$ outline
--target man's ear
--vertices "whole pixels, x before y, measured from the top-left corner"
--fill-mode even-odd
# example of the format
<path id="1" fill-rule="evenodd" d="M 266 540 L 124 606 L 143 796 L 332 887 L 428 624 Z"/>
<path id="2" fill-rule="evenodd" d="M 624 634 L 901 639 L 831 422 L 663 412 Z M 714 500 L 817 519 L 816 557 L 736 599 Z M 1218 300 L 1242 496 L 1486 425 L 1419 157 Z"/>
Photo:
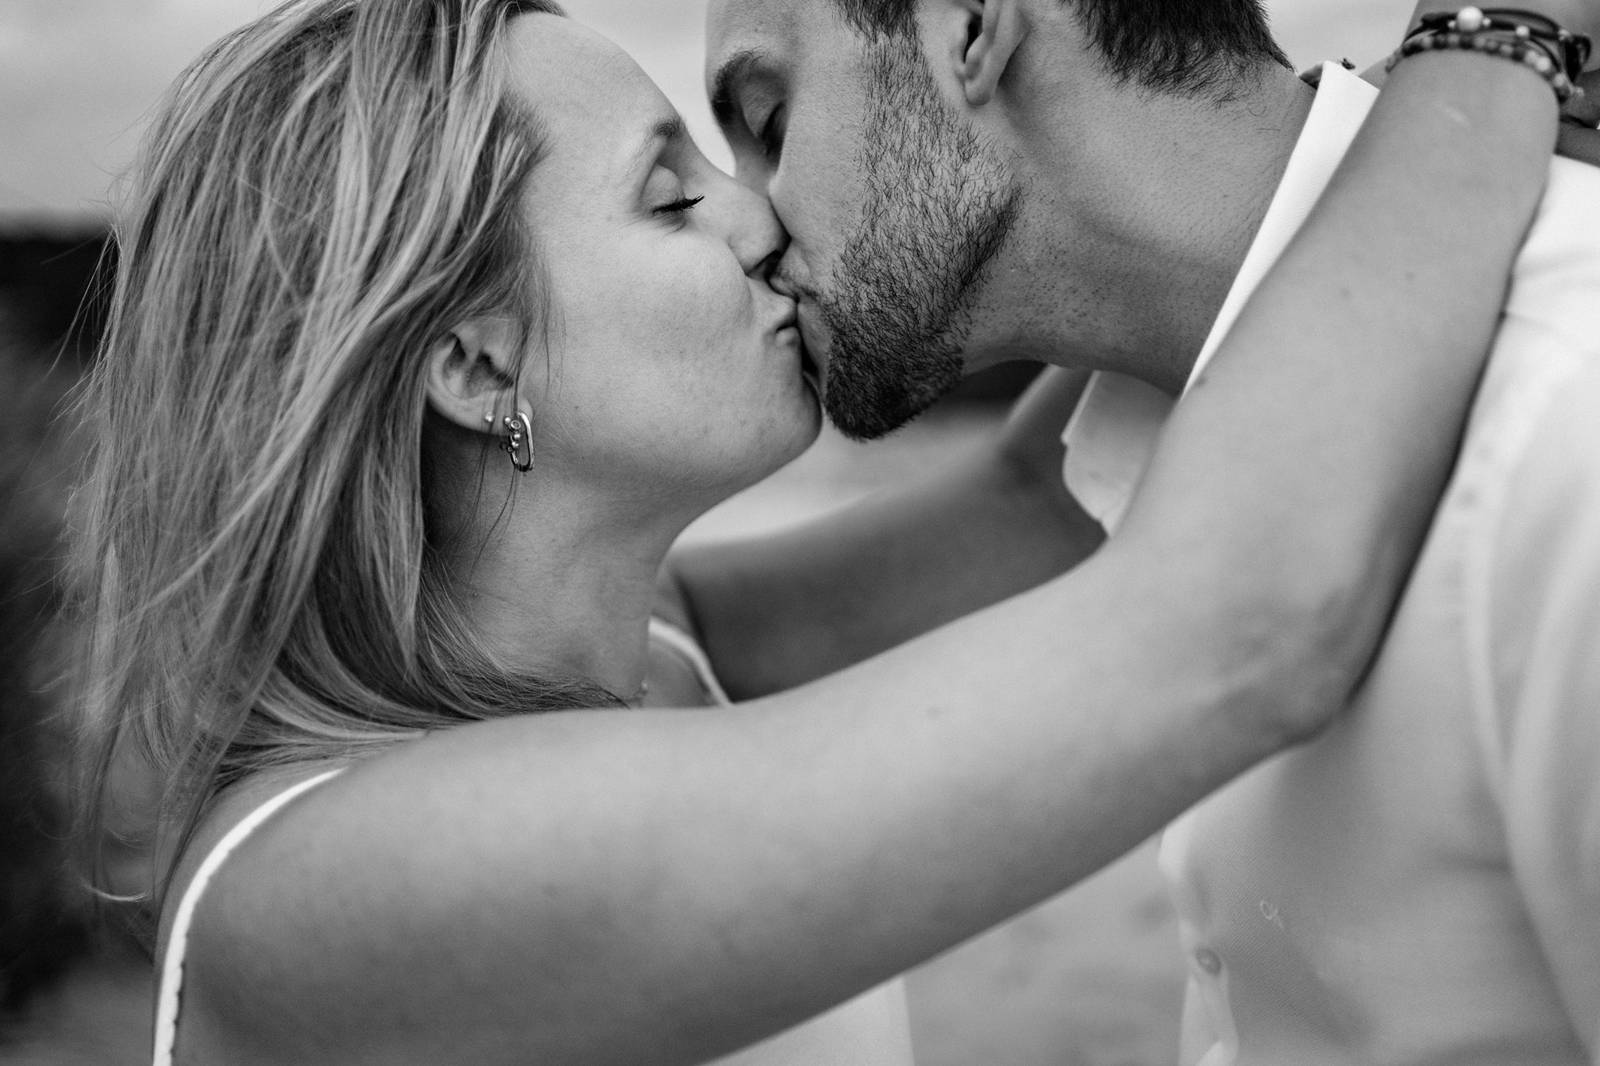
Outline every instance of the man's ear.
<path id="1" fill-rule="evenodd" d="M 483 318 L 458 325 L 438 341 L 428 354 L 425 385 L 431 409 L 450 422 L 475 432 L 492 432 L 496 417 L 518 409 L 514 393 L 516 364 L 522 353 L 516 347 L 516 332 L 508 321 L 497 318 Z"/>
<path id="2" fill-rule="evenodd" d="M 966 16 L 964 45 L 959 46 L 955 75 L 970 107 L 981 107 L 992 100 L 1026 32 L 1022 0 L 958 0 Z"/>

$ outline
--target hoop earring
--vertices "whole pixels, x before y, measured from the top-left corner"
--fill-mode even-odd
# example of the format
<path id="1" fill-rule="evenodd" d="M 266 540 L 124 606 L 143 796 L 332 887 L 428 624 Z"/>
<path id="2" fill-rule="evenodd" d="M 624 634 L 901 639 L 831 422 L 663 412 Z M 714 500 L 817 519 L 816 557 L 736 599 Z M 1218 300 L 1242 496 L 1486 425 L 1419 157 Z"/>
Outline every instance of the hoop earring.
<path id="1" fill-rule="evenodd" d="M 528 415 L 519 411 L 515 415 L 505 416 L 502 422 L 507 434 L 500 446 L 509 456 L 513 467 L 520 473 L 526 474 L 533 468 L 532 437 L 532 426 Z"/>

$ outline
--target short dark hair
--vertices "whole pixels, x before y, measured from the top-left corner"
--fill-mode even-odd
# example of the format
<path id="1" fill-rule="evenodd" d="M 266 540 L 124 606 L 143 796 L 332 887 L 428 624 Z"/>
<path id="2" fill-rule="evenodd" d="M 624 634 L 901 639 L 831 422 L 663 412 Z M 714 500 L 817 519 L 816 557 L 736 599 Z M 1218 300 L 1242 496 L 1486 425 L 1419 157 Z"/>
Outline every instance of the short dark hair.
<path id="1" fill-rule="evenodd" d="M 1226 94 L 1229 85 L 1263 62 L 1289 67 L 1289 61 L 1272 37 L 1262 0 L 1059 0 L 1071 5 L 1113 76 L 1158 91 L 1195 95 Z M 915 0 L 832 0 L 846 21 L 867 36 L 904 36 L 914 32 Z"/>

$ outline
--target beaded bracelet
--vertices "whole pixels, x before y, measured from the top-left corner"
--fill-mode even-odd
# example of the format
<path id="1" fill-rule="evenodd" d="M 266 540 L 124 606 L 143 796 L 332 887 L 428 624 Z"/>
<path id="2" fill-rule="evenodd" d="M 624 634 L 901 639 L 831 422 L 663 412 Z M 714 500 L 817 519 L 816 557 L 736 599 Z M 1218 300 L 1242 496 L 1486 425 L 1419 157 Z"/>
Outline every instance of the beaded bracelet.
<path id="1" fill-rule="evenodd" d="M 1582 72 L 1591 52 L 1592 41 L 1585 35 L 1571 33 L 1552 19 L 1538 13 L 1514 8 L 1491 8 L 1481 9 L 1468 6 L 1454 13 L 1436 12 L 1421 16 L 1418 26 L 1408 37 L 1429 31 L 1490 32 L 1505 32 L 1524 42 L 1539 43 L 1569 78 L 1575 81 Z"/>
<path id="2" fill-rule="evenodd" d="M 1468 50 L 1501 57 L 1526 65 L 1549 83 L 1560 105 L 1583 92 L 1573 81 L 1587 59 L 1591 44 L 1586 36 L 1572 34 L 1544 17 L 1514 9 L 1492 9 L 1488 12 L 1468 6 L 1453 15 L 1441 12 L 1427 14 L 1387 62 L 1388 71 L 1404 58 L 1431 50 Z"/>

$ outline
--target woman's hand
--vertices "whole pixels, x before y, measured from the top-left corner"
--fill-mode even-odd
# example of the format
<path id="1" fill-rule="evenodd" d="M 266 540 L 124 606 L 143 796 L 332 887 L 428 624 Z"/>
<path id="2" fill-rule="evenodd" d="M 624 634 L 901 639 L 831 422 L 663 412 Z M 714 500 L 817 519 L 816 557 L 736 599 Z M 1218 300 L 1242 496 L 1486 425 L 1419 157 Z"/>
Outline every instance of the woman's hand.
<path id="1" fill-rule="evenodd" d="M 1585 91 L 1583 96 L 1570 101 L 1564 112 L 1566 119 L 1559 128 L 1557 150 L 1559 155 L 1600 167 L 1600 133 L 1595 127 L 1600 124 L 1600 70 L 1591 70 L 1580 79 L 1579 84 Z"/>
<path id="2" fill-rule="evenodd" d="M 1584 91 L 1581 95 L 1575 95 L 1564 108 L 1564 116 L 1590 129 L 1600 126 L 1600 69 L 1591 69 L 1578 79 L 1578 87 Z"/>

